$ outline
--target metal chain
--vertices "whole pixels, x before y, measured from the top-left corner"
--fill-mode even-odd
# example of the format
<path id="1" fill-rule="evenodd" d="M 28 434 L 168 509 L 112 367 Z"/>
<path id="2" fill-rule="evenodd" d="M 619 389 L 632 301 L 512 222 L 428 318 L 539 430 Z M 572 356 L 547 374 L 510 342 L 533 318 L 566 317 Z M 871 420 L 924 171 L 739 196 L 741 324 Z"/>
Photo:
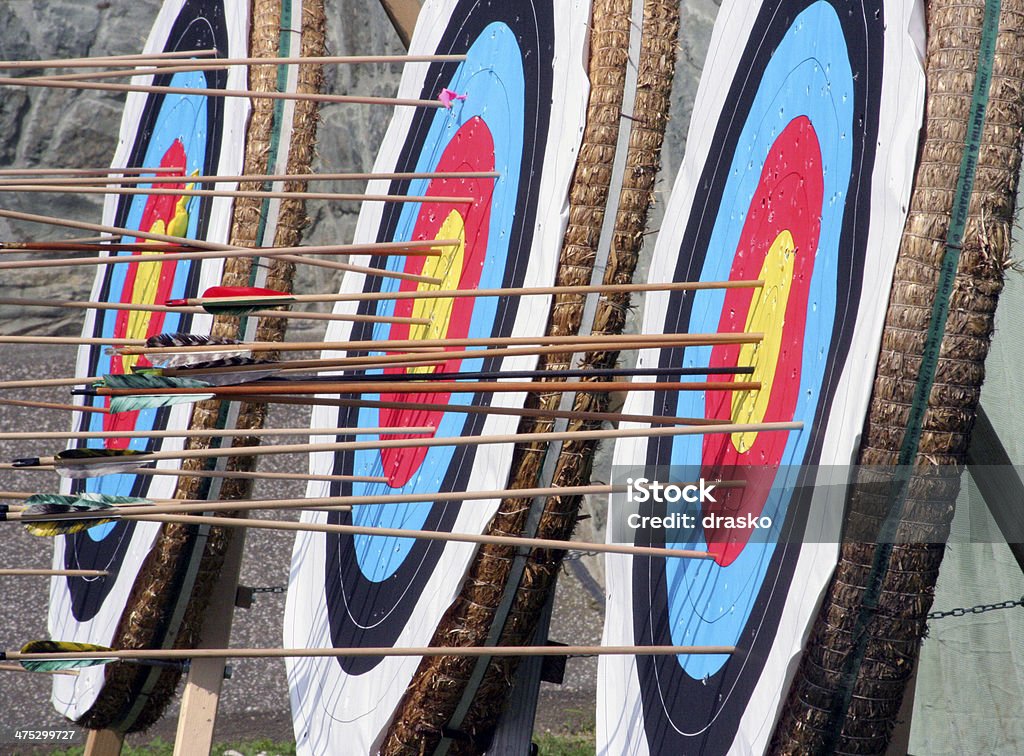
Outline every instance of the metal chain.
<path id="1" fill-rule="evenodd" d="M 1019 600 L 1007 600 L 999 603 L 991 604 L 982 604 L 971 607 L 961 607 L 946 611 L 940 611 L 929 613 L 926 619 L 939 619 L 947 617 L 960 617 L 970 614 L 980 614 L 994 610 L 1014 608 L 1019 606 L 1024 608 L 1024 595 Z"/>

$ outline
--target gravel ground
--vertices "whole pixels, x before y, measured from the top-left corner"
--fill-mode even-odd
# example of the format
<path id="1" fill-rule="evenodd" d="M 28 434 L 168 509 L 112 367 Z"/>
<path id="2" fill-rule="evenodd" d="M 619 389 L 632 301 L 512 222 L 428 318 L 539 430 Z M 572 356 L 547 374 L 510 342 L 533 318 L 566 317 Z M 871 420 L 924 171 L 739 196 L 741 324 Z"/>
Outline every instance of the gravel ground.
<path id="1" fill-rule="evenodd" d="M 267 737 L 288 741 L 292 736 L 284 662 L 279 660 L 235 660 L 231 679 L 224 683 L 216 734 L 218 741 Z M 72 727 L 49 705 L 49 677 L 0 671 L 0 753 L 10 752 L 18 729 L 68 729 Z M 563 686 L 542 685 L 537 730 L 569 733 L 593 725 L 597 659 L 570 659 Z M 0 577 L 0 596 L 4 620 L 0 626 L 0 642 L 5 649 L 14 649 L 30 639 L 48 638 L 46 621 L 48 588 L 46 578 Z M 587 590 L 578 578 L 579 564 L 565 571 L 559 581 L 551 639 L 570 644 L 599 643 L 603 610 L 601 597 L 591 582 Z M 291 534 L 258 529 L 248 533 L 240 583 L 250 586 L 284 586 L 287 580 L 292 538 Z M 74 347 L 43 347 L 0 344 L 0 380 L 28 379 L 41 374 L 51 377 L 73 374 Z M 251 608 L 236 610 L 231 645 L 258 647 L 280 646 L 284 594 L 258 594 Z M 26 534 L 20 527 L 8 526 L 2 532 L 0 566 L 50 567 L 51 544 Z M 68 413 L 52 410 L 26 409 L 0 405 L 0 431 L 67 430 Z M 52 473 L 0 470 L 0 491 L 56 491 L 58 482 Z M 0 462 L 17 457 L 52 454 L 60 442 L 31 441 L 0 441 Z M 304 482 L 291 480 L 257 481 L 256 497 L 290 498 L 303 495 Z M 309 427 L 309 412 L 299 407 L 275 406 L 270 414 L 271 427 Z M 69 402 L 68 388 L 40 388 L 29 391 L 6 391 L 3 398 Z M 129 742 L 144 742 L 154 737 L 173 739 L 177 712 L 176 702 L 162 721 L 146 733 L 129 737 Z M 306 461 L 287 455 L 262 456 L 259 469 L 271 471 L 303 471 Z M 278 443 L 299 442 L 284 436 Z M 80 731 L 74 742 L 85 742 Z"/>

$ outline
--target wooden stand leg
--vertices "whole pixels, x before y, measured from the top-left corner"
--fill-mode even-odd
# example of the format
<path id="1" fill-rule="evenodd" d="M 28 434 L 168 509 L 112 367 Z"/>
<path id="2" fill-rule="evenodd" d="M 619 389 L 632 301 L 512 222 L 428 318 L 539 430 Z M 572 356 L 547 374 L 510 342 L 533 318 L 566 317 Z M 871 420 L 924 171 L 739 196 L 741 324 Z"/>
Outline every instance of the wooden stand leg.
<path id="1" fill-rule="evenodd" d="M 84 756 L 119 756 L 122 746 L 123 738 L 123 734 L 112 730 L 90 730 L 86 740 L 84 751 Z"/>
<path id="2" fill-rule="evenodd" d="M 211 752 L 221 686 L 224 678 L 225 658 L 204 658 L 191 661 L 181 704 L 174 749 L 175 756 L 192 756 Z M 217 585 L 213 588 L 198 648 L 224 648 L 228 647 L 246 530 L 239 528 L 233 537 Z"/>
<path id="3" fill-rule="evenodd" d="M 387 14 L 406 49 L 408 49 L 420 8 L 421 3 L 417 0 L 380 0 L 382 6 Z"/>

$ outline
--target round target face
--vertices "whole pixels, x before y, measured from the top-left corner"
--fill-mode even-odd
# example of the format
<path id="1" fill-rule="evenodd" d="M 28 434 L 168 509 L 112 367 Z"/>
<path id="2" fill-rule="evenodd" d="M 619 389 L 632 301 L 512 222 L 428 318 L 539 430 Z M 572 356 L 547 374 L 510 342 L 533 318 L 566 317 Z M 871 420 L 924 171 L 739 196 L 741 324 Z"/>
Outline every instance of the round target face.
<path id="1" fill-rule="evenodd" d="M 243 127 L 247 106 L 218 97 L 182 94 L 131 95 L 122 122 L 121 146 L 112 164 L 116 167 L 161 167 L 170 169 L 154 187 L 185 190 L 190 175 L 238 172 L 242 161 L 242 149 L 221 149 L 225 133 L 237 134 Z M 111 575 L 101 578 L 62 578 L 51 591 L 51 637 L 109 644 L 121 616 L 133 581 L 160 527 L 156 524 L 120 522 L 96 527 L 58 540 L 56 560 L 69 569 L 105 569 Z M 139 262 L 99 268 L 92 293 L 93 301 L 138 304 L 160 304 L 168 298 L 192 296 L 219 281 L 221 262 L 161 261 L 159 252 L 118 252 L 136 257 Z M 185 238 L 226 242 L 231 203 L 216 199 L 164 194 L 124 196 L 108 201 L 104 215 L 105 224 Z M 227 26 L 226 12 L 230 10 L 233 18 L 244 19 L 248 14 L 241 0 L 178 0 L 164 5 L 145 50 L 159 52 L 217 49 L 221 56 L 244 50 L 243 30 Z M 202 332 L 209 329 L 209 317 L 195 320 L 189 315 L 120 310 L 90 311 L 82 334 L 103 339 L 142 339 L 167 331 Z M 191 413 L 185 407 L 115 414 L 83 413 L 79 431 L 124 431 L 186 428 Z M 73 482 L 72 491 L 117 495 L 171 497 L 176 479 L 119 474 Z M 142 357 L 110 355 L 103 345 L 81 348 L 77 368 L 78 375 L 121 374 L 148 363 Z M 241 75 L 215 71 L 155 75 L 154 85 L 190 88 L 245 88 Z M 99 689 L 65 682 L 54 686 L 59 708 L 73 719 L 86 711 Z M 160 442 L 141 438 L 90 440 L 82 446 L 157 451 Z M 181 449 L 184 440 L 164 440 L 165 449 Z M 107 398 L 93 398 L 91 406 L 106 407 Z M 125 235 L 122 243 L 141 243 L 145 240 Z"/>
<path id="2" fill-rule="evenodd" d="M 547 115 L 542 105 L 551 88 L 537 70 L 525 70 L 523 61 L 538 60 L 541 51 L 521 48 L 531 37 L 478 11 L 462 31 L 474 35 L 464 64 L 427 81 L 425 97 L 444 86 L 467 95 L 453 110 L 425 114 L 426 143 L 439 145 L 428 152 L 422 145 L 406 158 L 405 171 L 492 171 L 500 165 L 501 179 L 431 180 L 425 194 L 466 193 L 474 199 L 470 205 L 425 204 L 385 218 L 380 240 L 459 239 L 436 258 L 408 257 L 402 269 L 442 279 L 441 285 L 419 284 L 420 288 L 464 289 L 522 286 L 534 227 L 524 220 L 536 214 L 536 195 L 519 177 L 541 172 L 544 158 L 543 132 L 524 138 L 524 123 Z M 443 543 L 397 539 L 328 536 L 328 565 L 329 597 L 340 601 L 330 612 L 334 645 L 392 645 L 413 612 L 424 584 L 445 548 Z M 477 451 L 472 447 L 435 447 L 339 454 L 334 468 L 340 473 L 386 477 L 387 483 L 358 483 L 336 487 L 343 494 L 422 493 L 429 499 L 420 504 L 363 507 L 330 518 L 334 522 L 415 529 L 452 529 L 460 505 L 428 501 L 433 492 L 465 490 Z M 381 303 L 371 312 L 430 316 L 431 326 L 355 328 L 355 338 L 472 338 L 510 335 L 517 318 L 517 299 L 458 298 Z M 483 427 L 482 416 L 443 411 L 370 408 L 339 413 L 338 426 L 428 426 L 439 436 L 479 435 Z M 424 393 L 365 397 L 408 404 L 487 404 L 488 395 Z M 486 368 L 482 359 L 454 359 L 436 368 L 392 368 L 390 374 L 428 370 L 472 372 Z M 341 659 L 342 666 L 350 670 L 372 668 L 380 659 Z M 485 71 L 492 61 L 501 61 L 499 70 Z"/>
<path id="3" fill-rule="evenodd" d="M 854 322 L 841 316 L 858 308 L 865 235 L 857 233 L 871 207 L 856 200 L 867 193 L 871 176 L 861 174 L 861 166 L 872 164 L 876 127 L 861 114 L 878 110 L 868 97 L 879 85 L 864 72 L 855 78 L 851 60 L 864 60 L 868 50 L 850 50 L 851 44 L 880 48 L 880 23 L 869 40 L 828 2 L 813 2 L 793 15 L 763 13 L 751 36 L 762 43 L 746 53 L 751 60 L 739 70 L 764 71 L 759 81 L 744 81 L 734 96 L 743 120 L 720 120 L 723 149 L 720 162 L 709 156 L 704 180 L 712 187 L 707 206 L 692 217 L 680 250 L 708 250 L 705 256 L 680 254 L 675 280 L 765 280 L 764 287 L 671 298 L 665 332 L 763 332 L 761 344 L 664 351 L 662 366 L 753 366 L 763 388 L 755 392 L 709 392 L 705 395 L 656 394 L 655 405 L 664 414 L 711 417 L 738 422 L 802 421 L 804 431 L 686 437 L 648 445 L 648 464 L 740 477 L 746 486 L 720 491 L 701 514 L 767 516 L 773 524 L 769 532 L 732 528 L 704 529 L 697 541 L 671 545 L 709 550 L 716 556 L 709 560 L 634 560 L 635 631 L 644 642 L 680 645 L 737 645 L 745 652 L 731 656 L 640 657 L 638 663 L 647 727 L 658 726 L 664 742 L 693 750 L 695 738 L 708 753 L 730 745 L 742 710 L 732 699 L 746 700 L 758 677 L 761 646 L 773 642 L 772 625 L 786 599 L 806 513 L 794 491 L 798 466 L 813 463 Z"/>
<path id="4" fill-rule="evenodd" d="M 409 68 L 402 87 L 411 96 L 435 99 L 444 88 L 465 96 L 448 109 L 424 110 L 392 122 L 376 169 L 415 172 L 497 172 L 497 178 L 433 178 L 393 183 L 390 193 L 470 198 L 469 202 L 440 201 L 363 211 L 356 237 L 373 241 L 453 240 L 438 257 L 373 257 L 370 264 L 439 280 L 431 284 L 347 275 L 342 291 L 472 290 L 553 283 L 557 264 L 559 211 L 565 204 L 573 157 L 578 147 L 587 88 L 569 62 L 581 50 L 586 14 L 577 2 L 553 11 L 551 4 L 522 1 L 498 4 L 466 0 L 455 4 L 427 3 L 421 13 L 411 50 L 466 55 L 465 61 Z M 465 545 L 413 539 L 330 535 L 322 538 L 297 538 L 285 625 L 286 642 L 340 647 L 426 645 L 441 615 L 457 592 L 474 549 Z M 511 465 L 511 445 L 362 450 L 314 458 L 314 471 L 377 478 L 379 482 L 339 482 L 329 489 L 331 495 L 409 494 L 423 499 L 406 505 L 354 506 L 351 513 L 331 513 L 326 522 L 395 528 L 481 532 L 497 502 L 435 502 L 437 492 L 504 488 Z M 358 751 L 369 750 L 411 679 L 417 660 L 343 657 L 329 660 L 298 660 L 288 663 L 298 745 L 302 752 L 318 752 L 342 736 Z M 357 340 L 503 337 L 534 332 L 547 318 L 547 302 L 509 297 L 485 297 L 363 302 L 352 312 L 428 319 L 429 325 L 358 323 L 335 334 Z M 337 427 L 427 427 L 439 438 L 515 432 L 517 418 L 458 412 L 450 407 L 522 404 L 522 397 L 408 392 L 361 395 L 364 401 L 387 405 L 338 409 L 312 424 L 337 422 Z M 389 375 L 531 368 L 536 358 L 462 358 L 427 367 L 397 367 L 374 371 Z M 552 55 L 561 40 L 566 57 Z M 314 485 L 311 496 L 327 493 Z"/>
<path id="5" fill-rule="evenodd" d="M 752 752 L 768 738 L 790 659 L 775 647 L 799 645 L 799 638 L 778 637 L 803 547 L 815 475 L 807 467 L 821 463 L 830 425 L 847 427 L 850 439 L 857 434 L 846 405 L 866 403 L 870 376 L 850 393 L 849 355 L 876 354 L 881 319 L 866 318 L 879 326 L 874 335 L 858 330 L 858 312 L 865 313 L 864 276 L 882 286 L 895 258 L 896 240 L 884 255 L 868 245 L 873 217 L 902 217 L 899 200 L 872 186 L 879 154 L 899 179 L 909 179 L 913 156 L 894 158 L 880 139 L 886 21 L 883 3 L 794 0 L 723 7 L 712 48 L 724 50 L 740 35 L 747 41 L 740 57 L 720 66 L 711 57 L 695 109 L 690 142 L 702 151 L 688 157 L 672 200 L 679 217 L 655 253 L 650 280 L 700 281 L 763 280 L 763 287 L 680 292 L 652 297 L 644 320 L 644 333 L 763 333 L 760 344 L 676 348 L 642 354 L 640 363 L 662 367 L 751 367 L 760 391 L 664 392 L 627 404 L 626 411 L 716 419 L 726 423 L 802 422 L 802 431 L 718 434 L 619 442 L 615 464 L 641 466 L 674 480 L 733 479 L 743 485 L 715 488 L 714 500 L 700 504 L 698 528 L 650 532 L 642 543 L 710 551 L 709 560 L 639 558 L 609 560 L 609 611 L 605 643 L 736 646 L 732 655 L 638 656 L 628 662 L 602 661 L 602 702 L 608 721 L 598 726 L 610 752 L 725 753 L 737 748 Z M 899 34 L 905 34 L 912 4 L 893 3 L 892 17 Z M 642 503 L 640 515 L 667 515 L 675 504 Z M 757 688 L 762 711 L 752 714 L 748 731 L 740 728 Z M 835 451 L 851 443 L 829 441 L 828 464 L 849 462 Z M 734 526 L 737 518 L 759 519 L 760 529 Z M 708 104 L 716 105 L 717 120 L 701 117 Z M 762 678 L 768 676 L 774 689 L 763 696 Z M 628 728 L 620 712 L 634 712 Z M 870 258 L 880 270 L 866 268 Z"/>

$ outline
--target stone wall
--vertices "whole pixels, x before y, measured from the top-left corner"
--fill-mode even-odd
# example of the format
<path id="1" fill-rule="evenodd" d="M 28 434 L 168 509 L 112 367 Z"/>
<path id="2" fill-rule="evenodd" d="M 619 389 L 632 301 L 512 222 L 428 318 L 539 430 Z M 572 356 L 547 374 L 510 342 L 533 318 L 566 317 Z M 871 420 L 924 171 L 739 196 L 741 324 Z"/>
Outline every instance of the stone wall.
<path id="1" fill-rule="evenodd" d="M 114 150 L 124 95 L 105 92 L 4 88 L 0 96 L 0 167 L 96 167 L 108 165 Z M 160 4 L 159 0 L 4 0 L 3 21 L 0 25 L 0 60 L 42 59 L 139 53 Z M 326 172 L 371 170 L 391 109 L 380 106 L 336 104 L 323 106 L 316 169 Z M 665 145 L 665 171 L 659 185 L 659 199 L 667 199 L 683 151 L 692 103 L 717 5 L 716 0 L 684 0 L 679 74 L 674 95 L 674 116 Z M 399 53 L 403 50 L 380 5 L 373 0 L 338 0 L 329 3 L 329 50 L 334 54 Z M 13 297 L 85 299 L 89 293 L 94 271 L 85 267 L 46 271 L 12 270 L 0 274 L 2 296 Z M 97 195 L 0 195 L 0 208 L 99 222 L 102 202 Z M 331 66 L 327 72 L 328 92 L 393 95 L 401 73 L 398 65 Z M 81 315 L 54 308 L 22 308 L 0 305 L 0 333 L 76 333 Z M 312 245 L 350 242 L 358 210 L 354 203 L 310 203 L 311 226 L 307 238 Z M 0 219 L 0 240 L 40 240 L 85 235 L 79 232 Z M 302 268 L 295 284 L 299 291 L 328 291 L 336 288 L 336 280 L 326 280 L 322 269 Z M 317 183 L 315 190 L 361 191 L 359 182 L 340 184 Z M 322 326 L 292 322 L 290 329 L 313 338 Z M 653 227 L 661 220 L 656 211 Z"/>
<path id="2" fill-rule="evenodd" d="M 0 168 L 99 167 L 109 165 L 115 146 L 125 95 L 106 92 L 7 88 L 0 93 Z M 48 59 L 137 53 L 141 50 L 160 4 L 159 0 L 4 0 L 0 28 L 0 60 Z M 334 172 L 370 170 L 390 115 L 389 107 L 334 104 L 323 106 L 317 170 Z M 362 0 L 342 0 L 329 3 L 329 50 L 334 54 L 402 53 L 403 49 L 379 3 Z M 0 297 L 87 299 L 95 270 L 84 267 L 45 271 L 19 270 L 0 273 Z M 28 195 L 0 194 L 0 208 L 100 223 L 103 202 L 98 195 Z M 395 93 L 401 71 L 398 65 L 370 64 L 357 66 L 332 66 L 327 71 L 328 92 L 387 94 Z M 0 333 L 77 333 L 82 314 L 53 308 L 23 308 L 0 305 Z M 314 244 L 350 242 L 359 207 L 354 203 L 319 203 L 311 203 L 309 213 L 313 222 L 307 239 Z M 0 240 L 41 240 L 89 235 L 84 232 L 0 219 Z M 324 281 L 322 269 L 303 268 L 296 284 L 302 290 L 331 290 L 337 281 Z M 361 192 L 361 182 L 338 184 L 317 183 L 315 190 Z"/>

